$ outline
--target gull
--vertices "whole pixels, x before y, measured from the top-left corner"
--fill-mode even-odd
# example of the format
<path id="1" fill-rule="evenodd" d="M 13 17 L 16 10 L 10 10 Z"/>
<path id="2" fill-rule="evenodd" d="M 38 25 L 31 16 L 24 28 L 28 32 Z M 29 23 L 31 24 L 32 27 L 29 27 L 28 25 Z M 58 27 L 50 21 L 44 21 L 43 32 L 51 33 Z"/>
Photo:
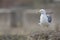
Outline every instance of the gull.
<path id="1" fill-rule="evenodd" d="M 47 26 L 45 27 L 49 26 L 50 22 L 51 24 L 52 18 L 51 16 L 46 14 L 47 13 L 45 9 L 41 9 L 40 11 L 39 9 L 39 13 L 41 13 L 40 17 L 40 21 L 41 22 L 37 23 L 43 26 Z"/>

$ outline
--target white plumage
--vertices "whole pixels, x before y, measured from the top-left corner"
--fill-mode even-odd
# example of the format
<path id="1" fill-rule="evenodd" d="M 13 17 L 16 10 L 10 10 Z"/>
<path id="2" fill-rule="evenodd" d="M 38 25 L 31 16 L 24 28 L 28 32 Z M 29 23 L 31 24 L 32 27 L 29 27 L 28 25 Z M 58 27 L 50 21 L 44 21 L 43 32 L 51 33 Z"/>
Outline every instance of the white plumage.
<path id="1" fill-rule="evenodd" d="M 40 19 L 40 23 L 39 24 L 44 26 L 48 26 L 51 22 L 51 16 L 47 16 L 46 13 L 47 12 L 43 9 L 39 10 L 39 11 L 41 14 Z"/>

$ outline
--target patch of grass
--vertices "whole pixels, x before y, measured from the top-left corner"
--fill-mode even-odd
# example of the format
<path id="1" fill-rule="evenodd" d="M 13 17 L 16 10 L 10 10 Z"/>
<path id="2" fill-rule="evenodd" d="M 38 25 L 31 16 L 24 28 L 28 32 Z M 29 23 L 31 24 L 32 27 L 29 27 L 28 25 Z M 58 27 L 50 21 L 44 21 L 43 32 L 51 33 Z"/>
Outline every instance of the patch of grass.
<path id="1" fill-rule="evenodd" d="M 1 35 L 0 38 L 0 40 L 27 40 L 27 37 L 23 35 Z"/>

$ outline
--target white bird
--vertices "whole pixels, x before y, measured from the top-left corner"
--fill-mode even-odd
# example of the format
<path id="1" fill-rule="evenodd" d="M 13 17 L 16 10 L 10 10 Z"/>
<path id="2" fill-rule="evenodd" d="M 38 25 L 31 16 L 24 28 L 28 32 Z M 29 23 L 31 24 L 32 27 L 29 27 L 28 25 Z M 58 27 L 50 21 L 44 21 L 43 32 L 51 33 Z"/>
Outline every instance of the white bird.
<path id="1" fill-rule="evenodd" d="M 40 19 L 40 23 L 39 24 L 43 26 L 47 26 L 51 23 L 52 19 L 51 16 L 46 14 L 46 10 L 45 9 L 41 9 L 40 11 L 39 9 L 39 13 L 41 13 Z"/>

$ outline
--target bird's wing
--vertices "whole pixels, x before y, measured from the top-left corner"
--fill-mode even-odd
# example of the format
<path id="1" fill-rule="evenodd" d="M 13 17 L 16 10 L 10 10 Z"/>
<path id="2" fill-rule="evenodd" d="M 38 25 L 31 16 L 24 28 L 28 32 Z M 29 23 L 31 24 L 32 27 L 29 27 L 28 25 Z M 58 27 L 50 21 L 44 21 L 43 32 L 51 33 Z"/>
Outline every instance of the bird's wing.
<path id="1" fill-rule="evenodd" d="M 47 15 L 48 21 L 50 24 L 52 20 L 52 17 L 49 15 Z"/>

